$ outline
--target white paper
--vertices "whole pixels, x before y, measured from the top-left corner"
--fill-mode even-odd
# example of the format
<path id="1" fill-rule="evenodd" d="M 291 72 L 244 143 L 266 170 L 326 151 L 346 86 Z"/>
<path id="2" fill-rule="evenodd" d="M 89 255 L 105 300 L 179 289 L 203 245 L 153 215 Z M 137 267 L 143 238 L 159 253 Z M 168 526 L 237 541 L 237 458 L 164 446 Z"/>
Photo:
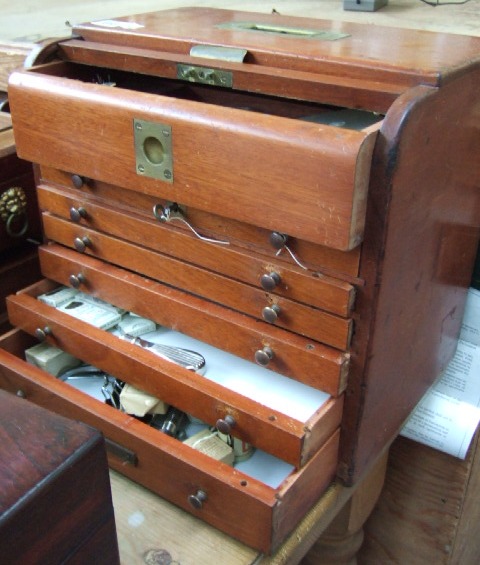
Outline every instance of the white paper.
<path id="1" fill-rule="evenodd" d="M 468 294 L 461 334 L 455 355 L 445 371 L 436 382 L 432 385 L 410 416 L 401 431 L 401 435 L 464 460 L 471 441 L 480 421 L 480 291 L 471 288 Z"/>
<path id="2" fill-rule="evenodd" d="M 139 29 L 144 27 L 143 25 L 133 22 L 128 21 L 107 20 L 103 20 L 99 21 L 94 21 L 90 23 L 101 27 L 114 28 L 119 28 L 129 30 L 134 30 Z"/>

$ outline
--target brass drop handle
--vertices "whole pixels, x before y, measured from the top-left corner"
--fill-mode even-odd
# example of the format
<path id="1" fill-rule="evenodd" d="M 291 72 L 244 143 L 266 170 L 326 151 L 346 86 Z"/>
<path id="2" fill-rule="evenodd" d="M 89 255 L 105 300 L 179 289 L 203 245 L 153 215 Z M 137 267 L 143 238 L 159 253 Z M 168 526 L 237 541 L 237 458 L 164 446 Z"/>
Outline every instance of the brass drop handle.
<path id="1" fill-rule="evenodd" d="M 75 188 L 79 189 L 90 182 L 90 179 L 77 174 L 73 174 L 71 177 L 72 183 L 73 184 Z"/>
<path id="2" fill-rule="evenodd" d="M 207 495 L 204 491 L 199 489 L 196 493 L 196 494 L 189 495 L 188 500 L 188 501 L 193 508 L 198 509 L 196 510 L 202 509 L 203 505 L 203 503 L 208 499 Z"/>
<path id="3" fill-rule="evenodd" d="M 272 291 L 281 283 L 281 278 L 279 274 L 275 272 L 270 272 L 272 273 L 262 275 L 260 281 L 262 288 L 267 291 Z"/>
<path id="4" fill-rule="evenodd" d="M 280 314 L 281 310 L 281 309 L 278 305 L 274 304 L 270 306 L 266 306 L 262 311 L 262 315 L 265 321 L 272 324 L 276 322 Z"/>
<path id="5" fill-rule="evenodd" d="M 84 237 L 78 237 L 74 239 L 74 246 L 77 251 L 81 253 L 84 253 L 87 247 L 91 247 L 91 242 L 89 238 L 86 236 L 82 236 Z"/>
<path id="6" fill-rule="evenodd" d="M 46 339 L 48 335 L 52 335 L 52 330 L 47 326 L 43 327 L 45 328 L 37 328 L 34 333 L 35 336 L 39 341 L 44 342 Z"/>
<path id="7" fill-rule="evenodd" d="M 70 209 L 70 217 L 72 221 L 78 223 L 80 222 L 83 217 L 84 220 L 87 216 L 87 213 L 85 209 L 86 208 L 80 207 L 78 208 L 72 207 Z"/>
<path id="8" fill-rule="evenodd" d="M 273 358 L 274 357 L 274 353 L 272 349 L 271 348 L 266 346 L 262 349 L 255 352 L 255 359 L 256 363 L 264 367 L 266 367 Z"/>
<path id="9" fill-rule="evenodd" d="M 85 277 L 82 273 L 78 273 L 77 275 L 72 274 L 69 278 L 69 281 L 72 287 L 77 289 L 81 286 L 80 285 L 86 282 L 86 278 Z"/>
<path id="10" fill-rule="evenodd" d="M 216 427 L 220 433 L 224 434 L 225 435 L 230 435 L 232 431 L 232 428 L 236 425 L 236 421 L 235 420 L 231 415 L 228 415 L 223 418 L 218 419 L 216 423 Z"/>

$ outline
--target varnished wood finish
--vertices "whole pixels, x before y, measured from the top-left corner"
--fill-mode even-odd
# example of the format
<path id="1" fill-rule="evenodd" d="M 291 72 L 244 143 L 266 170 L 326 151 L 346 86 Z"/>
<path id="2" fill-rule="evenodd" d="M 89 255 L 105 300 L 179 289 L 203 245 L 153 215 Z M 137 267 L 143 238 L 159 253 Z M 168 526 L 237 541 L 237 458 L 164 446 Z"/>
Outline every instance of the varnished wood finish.
<path id="1" fill-rule="evenodd" d="M 276 350 L 271 368 L 338 395 L 348 380 L 342 421 L 338 476 L 353 485 L 393 439 L 407 415 L 450 358 L 455 347 L 479 229 L 478 142 L 480 39 L 327 22 L 326 29 L 346 32 L 348 37 L 326 42 L 257 31 L 226 31 L 215 26 L 222 20 L 257 17 L 238 13 L 197 9 L 125 19 L 145 26 L 131 31 L 86 24 L 75 28 L 79 35 L 58 48 L 56 62 L 12 75 L 10 96 L 20 154 L 41 164 L 40 190 L 47 234 L 57 242 L 42 251 L 44 273 L 64 284 L 72 272 L 87 274 L 87 291 L 248 359 L 263 344 Z M 256 443 L 284 453 L 268 441 L 285 438 L 285 453 L 312 457 L 302 471 L 305 483 L 298 482 L 283 498 L 271 530 L 263 521 L 269 518 L 253 503 L 246 515 L 255 534 L 248 542 L 271 551 L 302 514 L 310 490 L 318 492 L 313 470 L 323 440 L 306 430 L 288 431 L 288 418 L 269 427 L 257 413 L 255 402 L 245 403 L 229 392 L 227 409 L 238 409 L 246 439 L 254 421 L 262 421 Z M 149 375 L 147 355 L 106 339 L 109 350 L 97 347 L 102 335 L 37 304 L 32 289 L 11 299 L 12 320 L 31 333 L 40 321 L 65 330 L 65 346 L 122 370 L 118 354 Z M 144 118 L 173 126 L 173 184 L 137 176 L 133 148 L 132 118 Z M 201 43 L 247 48 L 245 63 L 218 63 L 234 72 L 232 91 L 172 79 L 172 61 L 191 62 L 190 46 Z M 259 276 L 280 268 L 282 283 L 264 298 L 290 306 L 292 300 L 305 322 L 280 328 L 257 321 L 252 304 L 259 300 L 258 288 Z M 288 97 L 304 94 L 308 81 L 316 93 L 304 98 L 304 116 L 346 106 L 384 113 L 374 126 L 356 131 L 302 121 L 302 102 Z M 165 363 L 159 369 L 166 394 L 182 396 L 182 403 L 214 422 L 210 399 L 223 400 L 190 384 L 178 367 L 168 371 Z M 232 238 L 231 247 L 201 243 L 185 225 L 159 224 L 152 216 L 152 205 L 176 201 L 199 232 L 219 239 Z M 331 328 L 313 327 L 304 307 L 344 319 L 354 319 L 350 345 Z M 92 238 L 92 251 L 80 255 L 62 246 L 84 230 Z M 259 16 L 259 21 L 312 28 L 319 21 L 283 19 L 276 14 Z M 267 241 L 272 231 L 288 235 L 289 248 L 277 253 Z M 150 261 L 168 254 L 169 278 L 164 280 Z M 70 205 L 87 208 L 87 217 L 75 225 L 67 218 Z M 206 272 L 218 281 L 230 279 L 223 289 L 210 289 Z M 80 188 L 72 188 L 71 174 L 89 177 Z M 245 77 L 257 77 L 245 93 L 240 90 Z M 231 517 L 223 523 L 211 521 L 233 534 Z M 154 484 L 152 476 L 134 475 L 148 486 Z M 308 425 L 319 426 L 323 416 L 317 413 Z M 202 482 L 215 475 L 211 461 Z M 176 501 L 176 494 L 164 487 L 163 496 Z M 159 61 L 158 71 L 150 72 L 152 61 Z M 282 81 L 290 85 L 277 97 Z M 326 298 L 308 297 L 325 290 Z M 155 379 L 154 390 L 164 391 Z M 231 299 L 242 288 L 238 302 Z"/>
<path id="2" fill-rule="evenodd" d="M 288 330 L 341 350 L 346 350 L 349 345 L 352 328 L 351 320 L 338 317 L 303 304 L 267 294 L 262 288 L 248 286 L 228 277 L 213 273 L 165 255 L 155 253 L 141 246 L 108 236 L 44 213 L 43 224 L 46 238 L 72 248 L 75 239 L 87 237 L 91 243 L 85 252 L 98 258 L 192 293 L 249 315 L 262 322 L 262 312 L 265 307 L 276 307 L 280 309 L 277 320 L 271 325 Z M 269 326 L 262 323 L 264 333 L 268 334 Z M 45 271 L 45 276 L 52 276 Z"/>
<path id="3" fill-rule="evenodd" d="M 275 231 L 287 228 L 289 235 L 342 250 L 355 248 L 362 239 L 369 169 L 375 134 L 256 113 L 253 122 L 251 113 L 242 109 L 214 106 L 198 102 L 121 88 L 121 82 L 115 88 L 93 83 L 95 71 L 84 82 L 33 72 L 15 72 L 10 77 L 9 96 L 11 107 L 15 109 L 13 117 L 18 153 L 22 158 L 119 185 L 129 189 L 169 199 Z M 133 119 L 166 124 L 172 128 L 173 184 L 158 181 L 136 173 Z M 74 131 L 77 142 L 75 152 L 64 141 Z M 29 107 L 36 103 L 37 110 L 33 118 Z M 62 99 L 61 112 L 57 102 L 59 95 Z M 114 139 L 115 153 L 110 153 Z M 289 206 L 278 206 L 283 201 Z"/>
<path id="4" fill-rule="evenodd" d="M 119 564 L 119 559 L 104 442 L 100 433 L 82 424 L 60 417 L 14 395 L 0 389 L 0 549 L 3 563 L 32 563 L 71 564 L 80 563 L 89 556 L 98 564 L 110 565 Z"/>
<path id="5" fill-rule="evenodd" d="M 277 524 L 281 522 L 286 530 L 291 529 L 307 505 L 312 505 L 329 483 L 335 471 L 338 442 L 338 433 L 331 437 L 304 468 L 290 476 L 279 489 L 274 489 L 202 454 L 119 411 L 88 397 L 63 382 L 24 362 L 16 356 L 29 342 L 28 337 L 17 330 L 2 337 L 0 355 L 0 382 L 3 389 L 10 391 L 22 390 L 29 399 L 58 413 L 84 421 L 101 430 L 109 438 L 133 451 L 137 456 L 137 466 L 127 465 L 110 455 L 110 464 L 124 474 L 140 482 L 181 507 L 192 511 L 187 497 L 201 488 L 208 493 L 208 498 L 202 509 L 194 511 L 195 515 L 222 529 L 227 528 L 231 535 L 250 545 L 267 550 L 279 541 L 276 537 Z M 283 498 L 291 498 L 290 491 L 305 493 L 302 497 L 295 497 L 286 504 L 282 504 Z M 258 528 L 252 528 L 251 523 L 258 523 Z"/>
<path id="6" fill-rule="evenodd" d="M 367 283 L 359 290 L 357 299 L 356 338 L 352 347 L 352 364 L 343 423 L 344 435 L 341 474 L 348 482 L 354 479 L 389 439 L 393 438 L 430 383 L 443 371 L 455 350 L 479 237 L 480 202 L 477 182 L 479 169 L 477 156 L 480 150 L 477 116 L 479 111 L 478 86 L 480 82 L 480 65 L 440 89 L 419 86 L 398 100 L 384 121 L 380 142 L 376 148 L 370 195 L 371 199 L 360 271 Z M 462 120 L 451 119 L 462 108 Z M 393 399 L 385 410 L 385 399 Z M 465 258 L 459 264 L 458 255 Z"/>
<path id="7" fill-rule="evenodd" d="M 228 222 L 211 214 L 203 214 L 189 208 L 185 211 L 188 219 L 198 232 L 213 239 L 229 241 L 231 245 L 205 244 L 180 222 L 165 224 L 153 219 L 153 206 L 159 203 L 157 199 L 136 194 L 130 200 L 125 197 L 132 192 L 115 187 L 107 187 L 91 182 L 78 191 L 69 187 L 61 188 L 43 184 L 38 187 L 38 197 L 41 208 L 69 220 L 71 208 L 84 208 L 87 217 L 80 220 L 79 224 L 122 238 L 128 233 L 129 241 L 228 276 L 260 288 L 260 277 L 275 270 L 280 276 L 282 282 L 271 292 L 345 317 L 350 315 L 353 307 L 355 294 L 351 281 L 362 284 L 358 278 L 359 258 L 358 249 L 348 253 L 342 253 L 329 248 L 316 246 L 295 239 L 289 240 L 289 245 L 301 261 L 312 268 L 309 272 L 297 266 L 286 251 L 276 257 L 276 251 L 268 241 L 270 232 L 235 222 Z M 70 176 L 56 171 L 47 171 L 48 177 L 71 184 Z M 42 177 L 46 174 L 42 167 Z M 112 202 L 119 205 L 113 207 Z"/>
<path id="8" fill-rule="evenodd" d="M 463 67 L 466 61 L 478 58 L 480 39 L 461 36 L 448 36 L 422 31 L 414 31 L 376 26 L 374 36 L 370 27 L 344 22 L 335 22 L 292 17 L 203 8 L 182 8 L 174 10 L 131 16 L 116 20 L 136 23 L 143 27 L 133 29 L 115 28 L 88 23 L 75 26 L 73 31 L 86 40 L 102 43 L 167 51 L 171 53 L 188 54 L 192 46 L 197 44 L 218 45 L 230 45 L 248 50 L 247 61 L 259 66 L 268 66 L 356 78 L 367 77 L 374 81 L 402 84 L 406 88 L 419 82 L 434 85 Z M 348 37 L 334 41 L 313 41 L 300 37 L 285 37 L 285 35 L 259 31 L 223 30 L 217 26 L 229 22 L 250 22 L 274 27 L 278 25 L 309 30 L 345 33 Z"/>
<path id="9" fill-rule="evenodd" d="M 339 351 L 311 341 L 228 309 L 216 304 L 207 304 L 202 300 L 175 289 L 104 263 L 94 258 L 53 245 L 40 250 L 40 257 L 43 273 L 59 283 L 68 284 L 70 275 L 81 272 L 85 278 L 84 290 L 125 309 L 154 320 L 160 325 L 178 330 L 250 361 L 254 360 L 255 352 L 265 346 L 271 347 L 275 354 L 267 367 L 284 375 L 338 396 L 343 390 L 348 369 L 348 355 Z M 307 362 L 308 370 L 302 370 Z"/>
<path id="10" fill-rule="evenodd" d="M 26 293 L 22 293 L 15 296 L 10 296 L 7 302 L 10 320 L 16 326 L 33 335 L 37 328 L 49 327 L 52 335 L 46 339 L 49 343 L 118 378 L 152 394 L 170 404 L 212 425 L 220 418 L 231 415 L 235 418 L 235 435 L 297 466 L 302 465 L 339 425 L 343 399 L 331 400 L 317 412 L 311 420 L 299 421 L 258 403 L 194 373 L 167 361 L 146 350 L 47 306 Z M 28 292 L 34 295 L 46 288 L 44 284 L 31 286 Z M 307 449 L 303 446 L 306 434 L 311 435 Z"/>

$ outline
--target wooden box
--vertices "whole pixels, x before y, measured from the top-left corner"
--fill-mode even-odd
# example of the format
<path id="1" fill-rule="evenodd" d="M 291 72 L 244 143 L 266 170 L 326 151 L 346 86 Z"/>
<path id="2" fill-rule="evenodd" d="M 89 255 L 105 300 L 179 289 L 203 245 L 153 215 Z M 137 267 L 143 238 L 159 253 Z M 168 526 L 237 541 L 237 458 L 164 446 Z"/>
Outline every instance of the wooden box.
<path id="1" fill-rule="evenodd" d="M 10 77 L 9 97 L 19 155 L 39 165 L 37 191 L 46 241 L 39 254 L 44 281 L 9 298 L 10 321 L 20 329 L 2 340 L 2 386 L 11 389 L 22 385 L 33 400 L 98 426 L 111 441 L 110 465 L 253 547 L 268 551 L 276 548 L 336 475 L 353 485 L 396 434 L 403 421 L 454 352 L 479 235 L 478 135 L 480 40 L 467 37 L 201 8 L 174 10 L 76 26 L 72 38 L 49 47 L 33 66 Z M 274 486 L 203 454 L 23 363 L 23 350 L 31 344 L 30 333 L 216 427 L 221 428 L 292 469 Z M 38 295 L 52 290 L 61 283 L 151 320 L 205 353 L 207 371 L 203 377 L 36 300 Z M 306 414 L 288 411 L 294 398 L 278 384 L 284 379 L 310 396 L 327 395 Z M 213 380 L 209 371 L 215 363 L 222 379 L 235 367 L 234 380 Z"/>
<path id="2" fill-rule="evenodd" d="M 0 390 L 0 550 L 3 562 L 11 564 L 30 563 L 72 564 L 92 562 L 111 565 L 119 562 L 117 541 L 104 441 L 100 433 L 80 423 L 65 419 L 12 394 Z"/>

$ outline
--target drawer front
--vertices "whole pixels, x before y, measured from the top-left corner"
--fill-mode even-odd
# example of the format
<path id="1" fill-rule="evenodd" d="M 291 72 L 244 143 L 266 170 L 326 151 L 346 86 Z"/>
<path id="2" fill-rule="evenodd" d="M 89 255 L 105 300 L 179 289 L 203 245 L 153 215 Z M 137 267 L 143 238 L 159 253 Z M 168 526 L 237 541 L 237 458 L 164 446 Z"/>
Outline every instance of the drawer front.
<path id="1" fill-rule="evenodd" d="M 296 466 L 301 466 L 311 457 L 340 424 L 343 398 L 326 400 L 307 420 L 295 420 L 291 417 L 257 402 L 210 380 L 167 361 L 147 350 L 76 319 L 40 302 L 28 294 L 21 293 L 8 298 L 8 309 L 11 323 L 32 335 L 37 334 L 39 329 L 47 333 L 47 342 L 118 378 L 152 394 L 173 406 L 195 416 L 211 426 L 230 415 L 234 420 L 234 435 Z M 38 287 L 33 287 L 28 291 L 34 295 L 47 288 L 44 283 Z M 240 371 L 237 378 L 241 378 Z"/>
<path id="2" fill-rule="evenodd" d="M 68 194 L 77 199 L 76 206 L 88 203 L 98 203 L 111 209 L 113 207 L 127 213 L 134 213 L 154 222 L 169 231 L 186 234 L 193 237 L 193 232 L 182 222 L 159 223 L 154 217 L 153 208 L 159 204 L 168 206 L 169 200 L 125 189 L 90 178 L 80 177 L 76 171 L 62 171 L 41 165 L 39 175 L 41 184 L 52 192 Z M 298 267 L 287 252 L 278 253 L 271 242 L 272 231 L 243 222 L 231 219 L 189 206 L 179 200 L 178 204 L 184 212 L 186 219 L 200 234 L 219 240 L 229 241 L 230 245 L 216 245 L 217 249 L 248 252 L 283 265 L 285 269 Z M 329 275 L 338 283 L 357 279 L 359 271 L 360 247 L 347 252 L 315 244 L 308 241 L 289 237 L 288 244 L 300 261 L 307 266 L 309 270 L 322 276 Z M 202 257 L 206 253 L 204 244 L 194 256 Z M 185 260 L 192 261 L 192 253 L 182 256 Z M 289 224 L 281 228 L 288 236 Z M 43 209 L 50 210 L 51 203 L 47 202 Z M 168 253 L 174 255 L 176 244 Z M 57 210 L 58 215 L 65 215 L 65 211 Z M 208 268 L 219 270 L 219 266 L 214 265 Z M 146 239 L 147 243 L 153 240 L 151 236 Z M 170 237 L 164 230 L 164 237 Z M 39 199 L 47 198 L 40 194 Z M 304 274 L 303 269 L 296 269 Z M 200 245 L 200 241 L 195 242 Z"/>
<path id="3" fill-rule="evenodd" d="M 216 461 L 104 404 L 87 396 L 39 369 L 27 364 L 21 359 L 23 349 L 32 344 L 22 332 L 14 331 L 0 338 L 0 387 L 12 393 L 20 392 L 29 400 L 62 415 L 80 420 L 103 431 L 111 450 L 115 444 L 117 449 L 109 452 L 109 463 L 112 468 L 149 488 L 163 497 L 248 545 L 267 552 L 273 549 L 272 543 L 280 543 L 276 531 L 279 512 L 282 517 L 282 524 L 288 523 L 287 530 L 293 529 L 300 509 L 307 511 L 326 488 L 334 476 L 338 447 L 338 433 L 334 435 L 304 469 L 291 475 L 278 489 L 274 489 L 236 470 Z M 194 508 L 189 501 L 201 490 L 208 496 L 203 503 Z M 292 500 L 288 495 L 293 488 L 307 493 Z M 133 455 L 126 460 L 114 454 L 123 451 Z M 287 509 L 280 503 L 284 497 L 289 500 Z"/>
<path id="4" fill-rule="evenodd" d="M 265 245 L 269 238 L 269 234 L 258 229 L 254 230 L 244 224 L 240 225 L 208 214 L 188 214 L 187 218 L 196 231 L 218 240 L 231 240 L 230 245 L 214 244 L 200 240 L 181 222 L 163 223 L 153 219 L 152 209 L 159 200 L 148 198 L 135 198 L 133 202 L 119 202 L 118 195 L 126 192 L 114 186 L 112 191 L 101 191 L 96 183 L 90 183 L 84 190 L 54 187 L 42 184 L 37 188 L 41 209 L 80 225 L 124 239 L 127 233 L 130 242 L 179 259 L 188 264 L 194 264 L 262 289 L 262 276 L 272 277 L 272 272 L 279 276 L 279 281 L 268 281 L 271 294 L 313 306 L 322 310 L 345 317 L 350 315 L 354 300 L 354 287 L 343 279 L 356 279 L 359 260 L 351 254 L 336 253 L 334 258 L 328 248 L 310 245 L 308 249 L 299 242 L 290 243 L 299 259 L 312 267 L 307 270 L 298 267 L 286 250 L 279 256 L 270 244 Z M 324 272 L 333 272 L 338 276 L 328 276 Z"/>
<path id="5" fill-rule="evenodd" d="M 40 248 L 41 269 L 44 275 L 62 284 L 69 285 L 71 276 L 81 274 L 83 279 L 82 289 L 111 303 L 153 320 L 162 326 L 175 329 L 249 361 L 255 361 L 258 351 L 269 348 L 272 354 L 266 368 L 336 396 L 344 390 L 346 377 L 348 373 L 349 355 L 318 343 L 223 307 L 106 263 L 89 256 L 72 251 L 55 244 Z"/>
<path id="6" fill-rule="evenodd" d="M 342 350 L 348 349 L 352 323 L 350 319 L 345 319 L 294 301 L 266 293 L 263 289 L 253 287 L 215 273 L 210 272 L 167 255 L 159 254 L 138 245 L 97 232 L 47 214 L 43 214 L 43 224 L 46 238 L 73 248 L 79 246 L 85 253 L 160 281 L 249 315 L 260 320 L 264 319 L 273 325 L 296 333 Z"/>
<path id="7" fill-rule="evenodd" d="M 78 80 L 87 67 L 66 67 L 61 64 L 48 72 L 66 75 L 73 72 L 77 80 L 32 72 L 16 72 L 10 77 L 9 95 L 19 155 L 26 159 L 114 184 L 136 191 L 167 199 L 274 231 L 280 231 L 289 225 L 289 235 L 342 250 L 352 249 L 362 241 L 370 165 L 376 132 L 358 131 L 198 102 L 169 96 L 131 90 L 133 77 L 114 77 L 115 87 L 92 83 L 98 70 Z M 163 170 L 158 179 L 146 175 L 151 164 L 154 176 Z M 165 91 L 168 85 L 152 85 L 154 91 Z M 138 128 L 149 129 L 139 141 Z M 170 162 L 166 171 L 162 167 L 167 157 Z M 147 162 L 147 167 L 138 164 L 137 158 Z"/>

